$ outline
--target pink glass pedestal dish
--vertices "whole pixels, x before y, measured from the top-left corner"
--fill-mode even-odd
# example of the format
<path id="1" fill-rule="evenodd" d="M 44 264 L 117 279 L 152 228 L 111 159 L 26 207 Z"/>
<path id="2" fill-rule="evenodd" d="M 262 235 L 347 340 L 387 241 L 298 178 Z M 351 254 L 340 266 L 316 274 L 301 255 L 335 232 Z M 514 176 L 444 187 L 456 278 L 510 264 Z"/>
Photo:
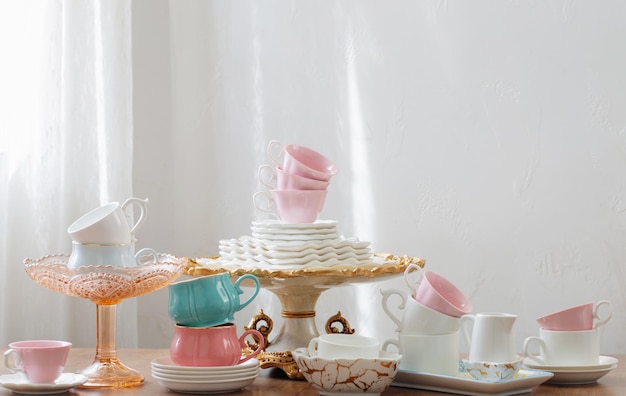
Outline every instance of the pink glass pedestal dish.
<path id="1" fill-rule="evenodd" d="M 80 373 L 88 377 L 88 381 L 81 386 L 89 388 L 125 388 L 141 385 L 145 379 L 139 372 L 122 364 L 117 357 L 116 340 L 116 307 L 122 300 L 155 291 L 166 286 L 178 277 L 185 267 L 188 259 L 166 254 L 159 254 L 159 263 L 149 262 L 136 267 L 128 268 L 104 265 L 79 267 L 71 270 L 67 266 L 69 255 L 51 255 L 36 259 L 24 259 L 26 273 L 41 286 L 70 296 L 86 298 L 96 303 L 96 352 L 94 362 Z"/>

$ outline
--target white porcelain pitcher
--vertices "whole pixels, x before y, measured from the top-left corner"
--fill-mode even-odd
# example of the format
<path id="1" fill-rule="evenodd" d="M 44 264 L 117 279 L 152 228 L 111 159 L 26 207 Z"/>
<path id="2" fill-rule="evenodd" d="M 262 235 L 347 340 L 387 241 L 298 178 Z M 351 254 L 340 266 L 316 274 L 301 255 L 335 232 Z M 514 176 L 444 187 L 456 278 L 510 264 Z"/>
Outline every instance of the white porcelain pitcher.
<path id="1" fill-rule="evenodd" d="M 468 314 L 461 317 L 461 327 L 469 348 L 469 361 L 495 362 L 511 362 L 515 360 L 516 356 L 516 351 L 513 327 L 517 316 L 512 314 L 495 312 L 483 312 L 485 313 Z M 471 322 L 473 324 L 471 332 L 468 328 Z"/>

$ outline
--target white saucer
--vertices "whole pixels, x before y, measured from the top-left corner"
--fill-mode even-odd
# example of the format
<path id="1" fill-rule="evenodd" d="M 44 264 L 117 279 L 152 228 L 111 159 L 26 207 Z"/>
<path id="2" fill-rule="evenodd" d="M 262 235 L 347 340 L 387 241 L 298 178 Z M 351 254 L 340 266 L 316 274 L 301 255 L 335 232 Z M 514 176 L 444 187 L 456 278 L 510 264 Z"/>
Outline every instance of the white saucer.
<path id="1" fill-rule="evenodd" d="M 598 364 L 593 365 L 577 366 L 561 366 L 543 365 L 536 362 L 526 357 L 523 362 L 523 366 L 530 368 L 546 371 L 562 371 L 581 372 L 592 371 L 610 368 L 618 363 L 618 359 L 613 357 L 605 356 L 600 356 Z"/>
<path id="2" fill-rule="evenodd" d="M 64 373 L 53 383 L 48 383 L 36 384 L 28 382 L 22 374 L 0 375 L 0 385 L 14 392 L 13 393 L 39 395 L 61 393 L 65 392 L 72 388 L 80 385 L 86 382 L 88 378 L 82 374 Z"/>
<path id="3" fill-rule="evenodd" d="M 618 359 L 606 356 L 600 356 L 598 365 L 582 366 L 544 366 L 538 365 L 528 358 L 524 359 L 523 366 L 535 369 L 538 369 L 554 373 L 554 376 L 546 382 L 554 384 L 564 384 L 575 385 L 595 383 L 601 378 L 612 370 L 617 367 Z"/>
<path id="4" fill-rule="evenodd" d="M 164 387 L 176 392 L 183 393 L 215 393 L 236 391 L 250 385 L 257 377 L 257 375 L 251 375 L 239 379 L 219 380 L 194 381 L 174 380 L 153 375 L 153 378 Z"/>

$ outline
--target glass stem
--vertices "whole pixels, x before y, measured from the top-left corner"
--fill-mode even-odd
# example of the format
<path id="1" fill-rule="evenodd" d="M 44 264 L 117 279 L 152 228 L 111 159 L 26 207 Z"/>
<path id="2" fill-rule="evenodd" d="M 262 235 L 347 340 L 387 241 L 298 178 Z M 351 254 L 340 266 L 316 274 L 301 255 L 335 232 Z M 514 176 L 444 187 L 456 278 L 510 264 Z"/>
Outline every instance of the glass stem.
<path id="1" fill-rule="evenodd" d="M 96 304 L 97 310 L 96 349 L 96 360 L 103 362 L 108 362 L 117 360 L 116 340 L 116 304 L 106 305 Z"/>

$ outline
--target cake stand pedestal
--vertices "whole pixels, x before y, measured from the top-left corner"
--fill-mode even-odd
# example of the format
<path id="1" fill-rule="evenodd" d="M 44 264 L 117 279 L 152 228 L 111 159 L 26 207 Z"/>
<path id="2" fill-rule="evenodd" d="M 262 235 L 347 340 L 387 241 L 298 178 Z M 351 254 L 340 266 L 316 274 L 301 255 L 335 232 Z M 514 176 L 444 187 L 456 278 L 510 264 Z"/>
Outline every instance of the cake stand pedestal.
<path id="1" fill-rule="evenodd" d="M 122 300 L 155 291 L 169 284 L 183 272 L 188 259 L 166 254 L 158 254 L 159 261 L 146 263 L 136 267 L 127 268 L 112 266 L 84 266 L 69 270 L 67 266 L 69 255 L 49 255 L 36 260 L 24 259 L 26 273 L 39 285 L 70 296 L 88 298 L 96 304 L 96 350 L 94 362 L 80 373 L 89 378 L 81 387 L 94 388 L 125 388 L 141 385 L 144 381 L 143 375 L 121 363 L 117 357 L 116 340 L 116 307 Z"/>
<path id="2" fill-rule="evenodd" d="M 331 267 L 310 267 L 283 269 L 279 267 L 275 269 L 239 267 L 227 268 L 214 258 L 190 260 L 185 272 L 189 275 L 208 275 L 223 272 L 230 272 L 232 278 L 237 278 L 245 274 L 253 274 L 259 279 L 261 286 L 275 294 L 281 303 L 283 323 L 277 335 L 270 342 L 269 335 L 273 328 L 273 320 L 262 311 L 252 319 L 246 329 L 255 329 L 263 334 L 266 347 L 258 356 L 262 368 L 279 367 L 290 379 L 304 379 L 291 355 L 291 351 L 299 347 L 306 347 L 311 339 L 320 335 L 315 322 L 316 310 L 316 303 L 323 292 L 333 287 L 350 284 L 377 281 L 403 273 L 409 264 L 413 263 L 423 267 L 425 263 L 424 259 L 405 256 L 396 256 L 389 254 L 376 254 L 377 261 L 371 264 L 357 265 L 339 265 Z M 327 321 L 325 331 L 331 332 L 354 333 L 347 322 L 339 312 Z M 332 325 L 339 322 L 342 326 L 340 330 Z M 252 350 L 256 345 L 250 345 Z"/>

